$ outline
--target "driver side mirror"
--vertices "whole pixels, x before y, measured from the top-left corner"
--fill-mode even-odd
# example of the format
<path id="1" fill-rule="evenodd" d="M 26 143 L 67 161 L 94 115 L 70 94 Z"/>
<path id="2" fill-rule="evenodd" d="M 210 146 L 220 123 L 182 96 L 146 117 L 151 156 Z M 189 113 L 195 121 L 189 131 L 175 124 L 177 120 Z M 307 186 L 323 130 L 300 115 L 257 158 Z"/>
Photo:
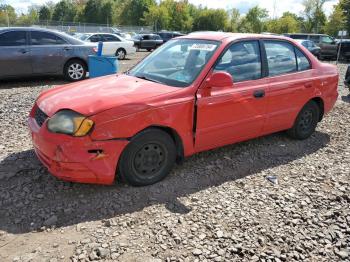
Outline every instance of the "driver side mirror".
<path id="1" fill-rule="evenodd" d="M 232 87 L 233 85 L 233 77 L 228 73 L 224 71 L 220 71 L 218 72 L 214 72 L 210 77 L 206 79 L 206 83 L 205 87 L 208 88 L 217 87 L 221 88 L 226 87 Z"/>

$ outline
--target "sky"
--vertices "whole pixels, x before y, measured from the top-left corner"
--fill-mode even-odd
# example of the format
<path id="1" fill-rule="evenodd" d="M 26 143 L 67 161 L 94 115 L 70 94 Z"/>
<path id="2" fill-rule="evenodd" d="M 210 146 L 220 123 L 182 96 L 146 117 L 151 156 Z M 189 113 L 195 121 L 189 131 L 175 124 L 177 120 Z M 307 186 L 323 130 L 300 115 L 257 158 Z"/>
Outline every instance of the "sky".
<path id="1" fill-rule="evenodd" d="M 236 8 L 240 10 L 240 13 L 244 14 L 252 7 L 258 5 L 268 10 L 271 17 L 278 17 L 282 15 L 284 11 L 289 11 L 298 14 L 302 12 L 303 8 L 302 4 L 303 0 L 189 0 L 192 4 L 206 6 L 210 8 L 222 8 L 226 9 L 231 8 Z M 4 3 L 9 4 L 16 8 L 16 13 L 25 13 L 29 7 L 33 4 L 37 4 L 39 5 L 44 4 L 48 0 L 0 0 L 0 3 Z M 332 12 L 333 5 L 337 4 L 339 0 L 328 0 L 324 5 L 324 10 L 327 16 Z M 57 2 L 59 0 L 53 0 L 53 2 Z"/>

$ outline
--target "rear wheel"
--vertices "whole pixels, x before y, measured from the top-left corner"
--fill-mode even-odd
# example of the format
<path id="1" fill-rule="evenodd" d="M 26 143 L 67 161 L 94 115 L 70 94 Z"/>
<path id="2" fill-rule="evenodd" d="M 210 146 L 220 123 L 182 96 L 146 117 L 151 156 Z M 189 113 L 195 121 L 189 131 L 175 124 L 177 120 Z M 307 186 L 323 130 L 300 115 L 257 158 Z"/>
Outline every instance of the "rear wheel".
<path id="1" fill-rule="evenodd" d="M 128 183 L 134 186 L 144 186 L 153 184 L 165 178 L 170 172 L 176 160 L 176 148 L 173 140 L 169 134 L 157 129 L 152 128 L 142 132 L 134 137 L 122 154 L 119 164 L 118 170 L 121 177 Z"/>
<path id="2" fill-rule="evenodd" d="M 120 60 L 124 60 L 126 57 L 126 51 L 122 48 L 121 48 L 117 50 L 116 53 L 116 57 Z"/>
<path id="3" fill-rule="evenodd" d="M 153 50 L 149 48 L 148 47 L 147 51 L 150 52 Z"/>
<path id="4" fill-rule="evenodd" d="M 76 59 L 74 59 L 67 62 L 64 68 L 64 75 L 67 80 L 73 82 L 82 80 L 86 78 L 87 71 L 87 67 L 85 63 L 83 61 Z"/>
<path id="5" fill-rule="evenodd" d="M 293 127 L 287 131 L 288 135 L 292 137 L 293 138 L 301 140 L 305 139 L 311 136 L 314 132 L 316 128 L 320 118 L 320 109 L 316 102 L 312 101 L 310 101 L 304 106 L 298 115 Z"/>

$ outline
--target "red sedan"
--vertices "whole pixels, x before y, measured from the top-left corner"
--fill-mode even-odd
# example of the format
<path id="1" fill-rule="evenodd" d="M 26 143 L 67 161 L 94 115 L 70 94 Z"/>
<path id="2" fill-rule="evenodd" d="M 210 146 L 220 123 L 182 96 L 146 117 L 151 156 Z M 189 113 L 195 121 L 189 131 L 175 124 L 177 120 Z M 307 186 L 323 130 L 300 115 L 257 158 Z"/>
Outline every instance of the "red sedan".
<path id="1" fill-rule="evenodd" d="M 30 114 L 29 123 L 35 151 L 38 157 L 54 176 L 64 180 L 87 183 L 111 184 L 118 178 L 124 178 L 128 183 L 138 186 L 153 184 L 167 176 L 175 163 L 195 153 L 281 131 L 285 129 L 292 138 L 305 139 L 312 135 L 318 123 L 333 107 L 337 99 L 338 72 L 335 66 L 321 63 L 307 50 L 292 39 L 267 35 L 216 33 L 196 33 L 169 41 L 146 58 L 125 74 L 119 74 L 62 86 L 43 92 L 37 100 Z"/>

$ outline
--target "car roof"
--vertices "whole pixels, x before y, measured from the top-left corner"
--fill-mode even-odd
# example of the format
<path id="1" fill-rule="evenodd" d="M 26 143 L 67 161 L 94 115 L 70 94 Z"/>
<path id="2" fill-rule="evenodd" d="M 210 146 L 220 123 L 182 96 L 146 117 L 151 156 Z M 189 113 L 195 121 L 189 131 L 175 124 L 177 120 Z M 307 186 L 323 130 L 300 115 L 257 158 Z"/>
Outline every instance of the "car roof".
<path id="1" fill-rule="evenodd" d="M 184 36 L 178 37 L 178 39 L 197 39 L 210 40 L 221 41 L 225 39 L 229 38 L 232 40 L 255 38 L 264 39 L 272 39 L 289 40 L 290 42 L 290 38 L 283 36 L 270 35 L 262 34 L 240 33 L 217 32 L 212 32 L 206 31 L 204 32 L 194 32 Z"/>

